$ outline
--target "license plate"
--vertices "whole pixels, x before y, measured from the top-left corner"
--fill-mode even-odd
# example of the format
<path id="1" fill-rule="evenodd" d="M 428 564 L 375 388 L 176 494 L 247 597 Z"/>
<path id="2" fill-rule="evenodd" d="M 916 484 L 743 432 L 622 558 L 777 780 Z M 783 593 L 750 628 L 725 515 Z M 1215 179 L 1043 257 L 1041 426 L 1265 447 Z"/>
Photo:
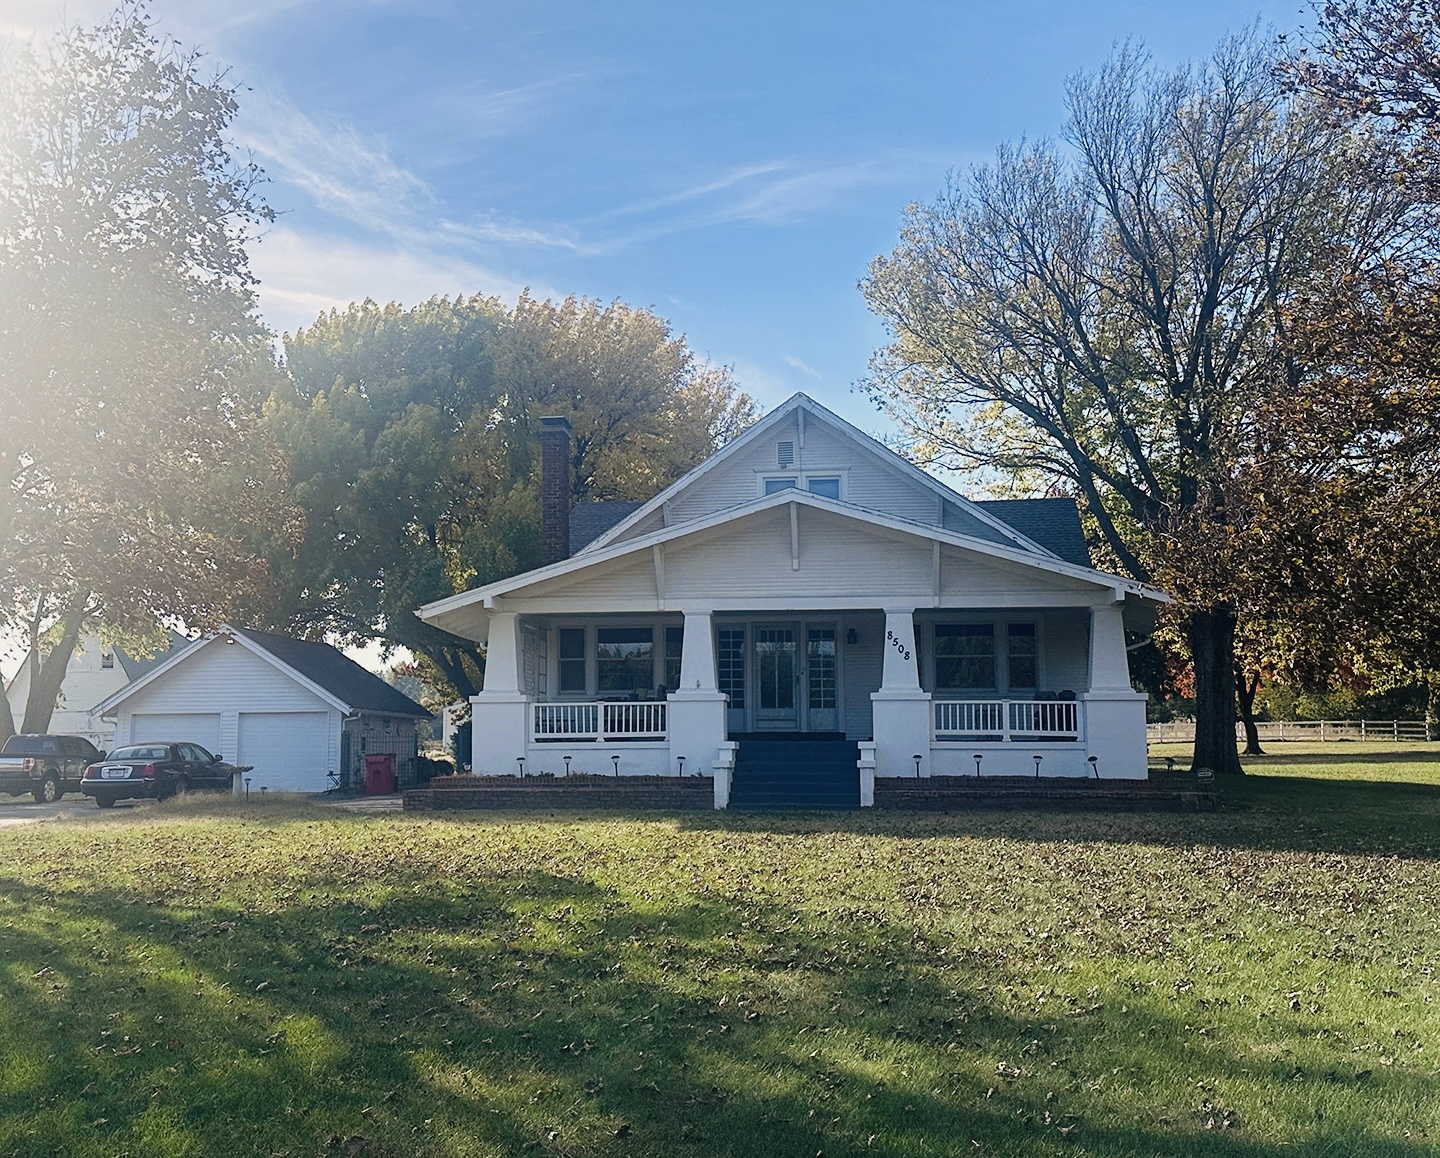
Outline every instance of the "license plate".
<path id="1" fill-rule="evenodd" d="M 131 769 L 127 766 L 107 766 L 101 768 L 101 775 L 103 779 L 128 779 L 131 774 Z"/>

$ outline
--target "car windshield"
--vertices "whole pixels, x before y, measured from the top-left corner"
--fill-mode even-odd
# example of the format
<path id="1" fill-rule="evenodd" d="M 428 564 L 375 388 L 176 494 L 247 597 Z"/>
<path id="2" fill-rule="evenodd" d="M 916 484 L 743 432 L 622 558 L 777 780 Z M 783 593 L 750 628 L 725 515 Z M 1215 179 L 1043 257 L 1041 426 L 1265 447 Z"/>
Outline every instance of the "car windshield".
<path id="1" fill-rule="evenodd" d="M 162 745 L 136 745 L 117 749 L 110 753 L 108 760 L 118 761 L 163 760 L 168 758 L 167 748 Z"/>

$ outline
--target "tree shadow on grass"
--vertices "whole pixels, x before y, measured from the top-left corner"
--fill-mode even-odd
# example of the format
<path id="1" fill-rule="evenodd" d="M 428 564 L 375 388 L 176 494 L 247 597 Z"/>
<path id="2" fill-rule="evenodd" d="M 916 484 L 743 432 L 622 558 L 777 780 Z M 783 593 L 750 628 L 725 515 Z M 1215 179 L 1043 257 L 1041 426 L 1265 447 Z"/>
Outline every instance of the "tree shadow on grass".
<path id="1" fill-rule="evenodd" d="M 1429 1099 L 1428 1078 L 1402 1067 L 1363 1076 L 1343 1048 L 1314 1044 L 1316 1079 L 1235 1051 L 1193 1004 L 1121 986 L 1027 1002 L 1033 979 L 1005 964 L 1005 953 L 958 945 L 877 912 L 839 919 L 772 900 L 697 892 L 658 907 L 573 875 L 520 870 L 479 880 L 395 879 L 384 893 L 362 901 L 318 881 L 304 899 L 254 911 L 228 904 L 193 905 L 92 884 L 57 891 L 5 881 L 0 889 L 0 941 L 12 999 L 0 1006 L 7 1069 L 0 1087 L 0 1152 L 24 1154 L 214 1154 L 919 1155 L 982 1151 L 1003 1154 L 1200 1154 L 1255 1158 L 1310 1152 L 1410 1155 L 1420 1150 L 1366 1124 L 1401 1121 Z M 1273 1089 L 1287 1128 L 1272 1142 L 1256 1124 Z M 1296 1021 L 1283 1040 L 1312 1041 L 1315 1026 Z"/>

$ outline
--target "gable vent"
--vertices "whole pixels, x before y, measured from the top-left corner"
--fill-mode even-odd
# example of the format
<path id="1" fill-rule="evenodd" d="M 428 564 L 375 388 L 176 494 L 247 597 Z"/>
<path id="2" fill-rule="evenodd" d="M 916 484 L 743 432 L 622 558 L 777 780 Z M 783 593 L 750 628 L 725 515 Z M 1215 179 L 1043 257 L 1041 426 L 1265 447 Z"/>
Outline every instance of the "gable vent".
<path id="1" fill-rule="evenodd" d="M 795 461 L 795 445 L 793 441 L 788 440 L 776 442 L 776 457 L 777 465 L 782 468 L 792 466 Z"/>

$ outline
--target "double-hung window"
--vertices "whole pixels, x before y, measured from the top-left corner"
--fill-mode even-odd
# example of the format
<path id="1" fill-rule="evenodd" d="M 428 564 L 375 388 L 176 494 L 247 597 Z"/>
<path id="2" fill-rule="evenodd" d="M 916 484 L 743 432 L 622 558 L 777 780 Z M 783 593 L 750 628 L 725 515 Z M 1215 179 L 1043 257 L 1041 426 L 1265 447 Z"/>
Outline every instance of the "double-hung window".
<path id="1" fill-rule="evenodd" d="M 1038 686 L 1038 647 L 1035 623 L 1008 623 L 1007 631 L 1008 687 L 1014 691 L 1034 691 Z"/>
<path id="2" fill-rule="evenodd" d="M 995 632 L 993 624 L 937 624 L 935 628 L 935 687 L 944 689 L 993 690 L 997 689 L 996 674 Z"/>
<path id="3" fill-rule="evenodd" d="M 563 694 L 583 694 L 587 692 L 585 628 L 561 628 L 558 633 L 559 691 Z"/>
<path id="4" fill-rule="evenodd" d="M 597 629 L 597 689 L 600 694 L 615 693 L 629 694 L 652 691 L 655 682 L 654 635 L 651 627 L 615 627 Z"/>

